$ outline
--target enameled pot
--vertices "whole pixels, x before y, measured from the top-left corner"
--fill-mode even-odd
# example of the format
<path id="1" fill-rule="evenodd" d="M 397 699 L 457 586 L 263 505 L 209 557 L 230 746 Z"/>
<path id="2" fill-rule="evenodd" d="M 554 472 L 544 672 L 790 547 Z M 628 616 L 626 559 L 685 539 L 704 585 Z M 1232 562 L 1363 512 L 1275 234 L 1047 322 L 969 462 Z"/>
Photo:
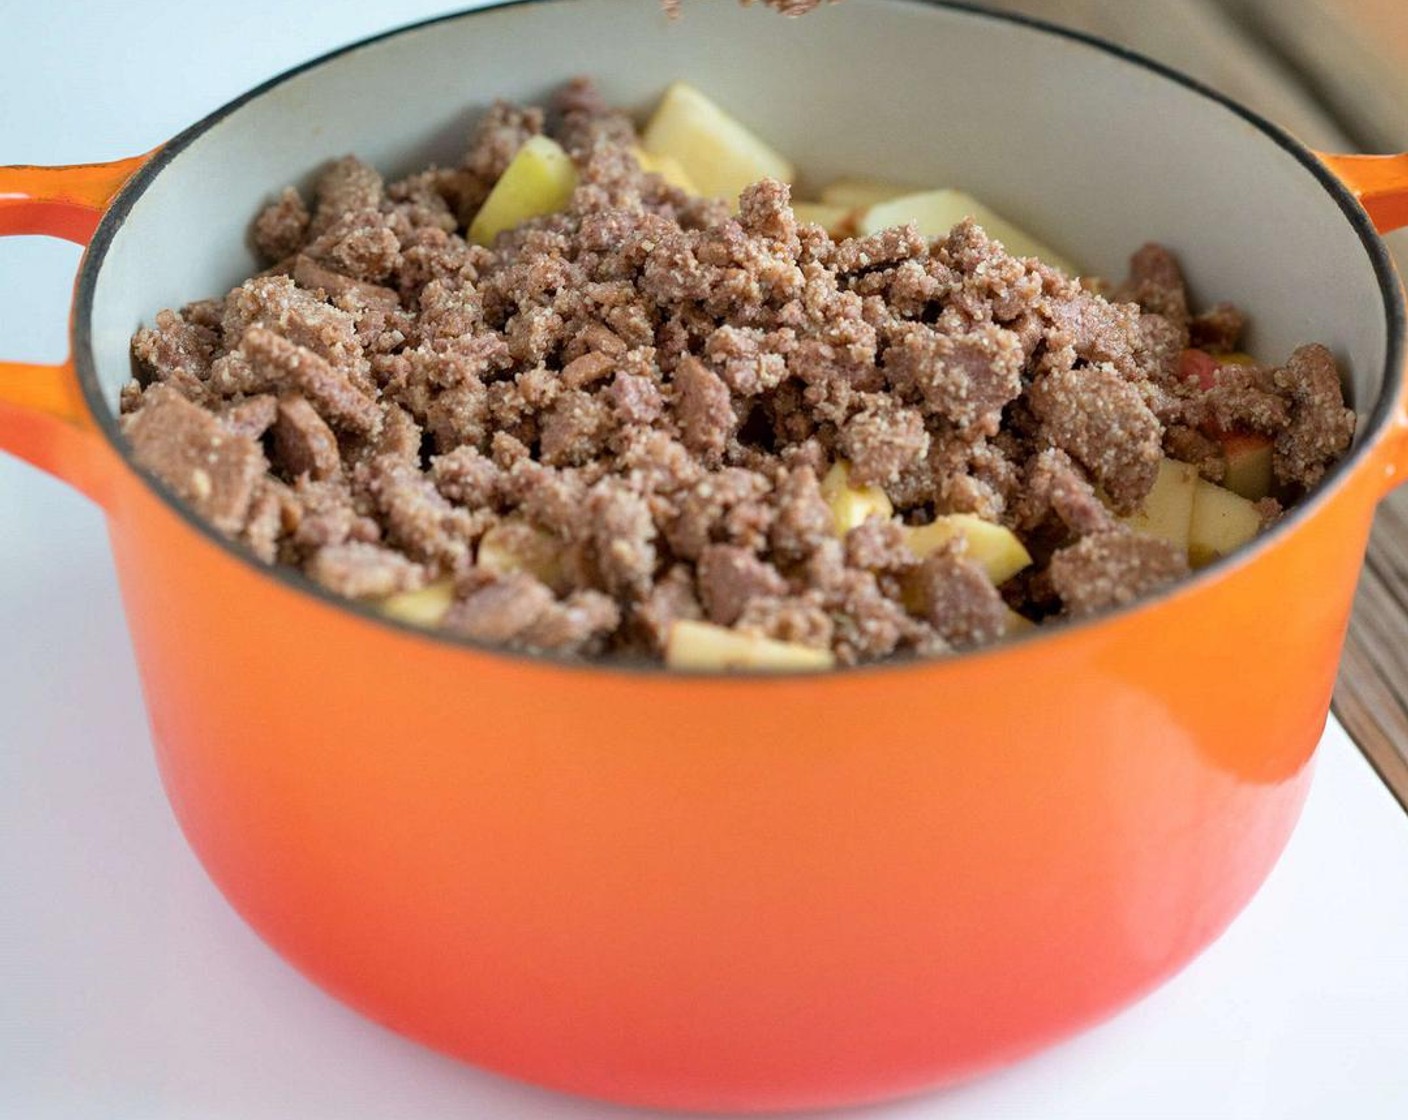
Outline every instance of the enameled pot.
<path id="1" fill-rule="evenodd" d="M 0 367 L 0 445 L 71 482 L 105 508 L 164 783 L 184 831 L 214 880 L 253 927 L 311 979 L 389 1027 L 490 1069 L 578 1093 L 656 1107 L 769 1110 L 876 1100 L 968 1077 L 1050 1044 L 1124 1007 L 1181 968 L 1237 915 L 1281 853 L 1307 791 L 1373 509 L 1408 464 L 1403 296 L 1376 230 L 1408 223 L 1408 157 L 1320 158 L 1260 118 L 1168 70 L 1108 45 L 1028 21 L 922 0 L 850 0 L 794 22 L 724 2 L 696 3 L 672 26 L 645 0 L 534 0 L 433 20 L 332 54 L 253 90 L 149 155 L 106 166 L 0 169 L 0 234 L 47 233 L 85 243 L 66 365 Z M 1325 341 L 1341 359 L 1360 424 L 1355 449 L 1313 496 L 1254 546 L 1135 608 L 965 657 L 802 677 L 679 675 L 509 655 L 403 627 L 257 562 L 203 526 L 133 463 L 114 422 L 118 387 L 131 376 L 128 337 L 160 308 L 222 291 L 256 268 L 245 230 L 262 201 L 327 158 L 355 150 L 391 174 L 459 155 L 470 118 L 497 96 L 534 101 L 575 73 L 599 74 L 612 101 L 645 108 L 671 79 L 686 76 L 758 128 L 819 182 L 844 173 L 965 187 L 1100 274 L 1120 275 L 1128 252 L 1152 238 L 1178 250 L 1202 300 L 1233 299 L 1253 312 L 1252 350 L 1281 359 L 1300 341 Z"/>

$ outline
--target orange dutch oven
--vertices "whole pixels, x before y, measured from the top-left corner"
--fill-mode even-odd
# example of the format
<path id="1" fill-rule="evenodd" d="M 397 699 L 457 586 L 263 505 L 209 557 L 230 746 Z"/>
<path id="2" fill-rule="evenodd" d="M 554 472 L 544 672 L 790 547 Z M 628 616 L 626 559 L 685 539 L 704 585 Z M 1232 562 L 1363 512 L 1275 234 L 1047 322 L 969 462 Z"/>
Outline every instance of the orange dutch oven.
<path id="1" fill-rule="evenodd" d="M 0 169 L 0 234 L 50 234 L 88 245 L 78 276 L 68 363 L 0 367 L 0 446 L 72 483 L 105 509 L 164 785 L 188 840 L 228 899 L 268 943 L 317 983 L 388 1027 L 490 1069 L 578 1093 L 662 1108 L 774 1110 L 876 1100 L 954 1081 L 1011 1061 L 1110 1015 L 1169 977 L 1216 937 L 1256 891 L 1284 846 L 1308 788 L 1374 506 L 1408 464 L 1403 297 L 1378 231 L 1408 223 L 1408 157 L 1319 157 L 1262 119 L 1175 73 L 1109 45 L 1029 21 L 920 0 L 850 0 L 798 21 L 698 3 L 672 26 L 641 0 L 532 0 L 436 20 L 342 50 L 268 82 L 146 156 L 100 166 Z M 162 307 L 222 291 L 255 268 L 244 230 L 263 199 L 329 157 L 357 150 L 391 173 L 457 155 L 470 109 L 498 96 L 533 100 L 574 72 L 599 74 L 613 100 L 642 107 L 679 75 L 712 92 L 820 179 L 846 172 L 964 186 L 1106 276 L 1145 238 L 1175 246 L 1204 299 L 1236 298 L 1253 312 L 1253 350 L 1281 358 L 1298 342 L 1323 340 L 1340 356 L 1360 423 L 1355 447 L 1319 490 L 1255 545 L 1134 608 L 962 657 L 805 676 L 694 675 L 518 656 L 411 629 L 325 595 L 295 573 L 265 566 L 204 526 L 133 462 L 114 420 L 132 330 Z"/>

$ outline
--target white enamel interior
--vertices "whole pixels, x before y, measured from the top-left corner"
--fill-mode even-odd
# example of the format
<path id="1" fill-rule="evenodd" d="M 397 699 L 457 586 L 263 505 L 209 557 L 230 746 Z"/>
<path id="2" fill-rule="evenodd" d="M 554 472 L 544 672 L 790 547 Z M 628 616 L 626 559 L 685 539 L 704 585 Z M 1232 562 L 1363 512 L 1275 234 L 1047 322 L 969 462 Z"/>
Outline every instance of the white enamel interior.
<path id="1" fill-rule="evenodd" d="M 1177 249 L 1199 300 L 1235 299 L 1253 314 L 1252 350 L 1279 359 L 1301 341 L 1324 341 L 1351 372 L 1351 395 L 1363 418 L 1374 407 L 1384 372 L 1388 327 L 1371 259 L 1334 199 L 1294 156 L 1233 111 L 1165 77 L 1095 47 L 1013 22 L 910 0 L 849 0 L 795 21 L 723 0 L 688 3 L 684 20 L 671 25 L 650 0 L 538 0 L 497 10 L 479 11 L 384 39 L 304 71 L 241 106 L 194 139 L 149 185 L 114 236 L 94 292 L 92 332 L 98 375 L 111 405 L 130 372 L 129 335 L 161 308 L 220 293 L 259 266 L 245 243 L 249 222 L 263 202 L 289 181 L 307 185 L 323 160 L 355 151 L 392 177 L 433 161 L 457 162 L 473 119 L 495 97 L 539 102 L 570 75 L 595 74 L 612 100 L 644 111 L 675 77 L 696 83 L 793 158 L 804 173 L 803 191 L 845 174 L 965 188 L 1096 273 L 1120 277 L 1128 254 L 1148 239 Z"/>

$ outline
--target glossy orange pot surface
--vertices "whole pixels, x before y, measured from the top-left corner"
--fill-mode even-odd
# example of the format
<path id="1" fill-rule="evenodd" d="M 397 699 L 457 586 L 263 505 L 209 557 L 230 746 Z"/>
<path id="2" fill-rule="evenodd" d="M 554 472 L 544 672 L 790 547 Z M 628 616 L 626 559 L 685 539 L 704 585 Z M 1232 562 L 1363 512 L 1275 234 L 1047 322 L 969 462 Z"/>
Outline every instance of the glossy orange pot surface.
<path id="1" fill-rule="evenodd" d="M 706 677 L 576 666 L 499 654 L 414 632 L 321 597 L 253 562 L 198 526 L 128 462 L 69 365 L 0 368 L 0 445 L 71 481 L 105 508 L 164 781 L 183 829 L 211 875 L 253 927 L 309 977 L 391 1028 L 492 1069 L 579 1093 L 660 1107 L 767 1110 L 879 1099 L 970 1076 L 1043 1046 L 1113 1012 L 1171 974 L 1213 939 L 1250 898 L 1281 851 L 1306 793 L 1374 506 L 1408 462 L 1403 398 L 1312 507 L 1247 553 L 1132 611 L 963 658 L 806 677 Z M 0 170 L 0 234 L 47 233 L 85 243 L 141 158 L 107 166 Z M 1408 223 L 1408 160 L 1334 162 L 1384 225 Z M 1314 588 L 1287 608 L 1287 588 Z"/>

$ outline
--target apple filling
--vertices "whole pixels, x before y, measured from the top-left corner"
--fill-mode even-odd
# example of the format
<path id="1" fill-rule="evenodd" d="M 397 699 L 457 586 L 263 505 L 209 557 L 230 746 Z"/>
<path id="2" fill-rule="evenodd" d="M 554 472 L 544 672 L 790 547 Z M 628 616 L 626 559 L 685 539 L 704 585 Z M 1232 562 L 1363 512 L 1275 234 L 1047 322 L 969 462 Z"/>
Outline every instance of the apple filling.
<path id="1" fill-rule="evenodd" d="M 1080 276 L 1080 246 L 946 182 L 893 183 L 865 176 L 816 185 L 744 121 L 749 107 L 677 81 L 642 123 L 611 107 L 589 81 L 575 81 L 544 108 L 497 104 L 484 115 L 458 165 L 429 167 L 392 182 L 352 155 L 323 166 L 311 193 L 278 191 L 252 224 L 261 270 L 227 293 L 159 313 L 132 339 L 136 378 L 122 392 L 123 425 L 135 458 L 178 499 L 252 556 L 413 627 L 437 629 L 490 645 L 581 658 L 662 662 L 677 669 L 805 672 L 890 659 L 947 655 L 1128 604 L 1244 547 L 1313 488 L 1348 448 L 1354 428 L 1333 354 L 1314 344 L 1265 359 L 1243 351 L 1243 314 L 1228 303 L 1194 309 L 1176 256 L 1156 244 L 1137 249 L 1121 285 Z"/>

